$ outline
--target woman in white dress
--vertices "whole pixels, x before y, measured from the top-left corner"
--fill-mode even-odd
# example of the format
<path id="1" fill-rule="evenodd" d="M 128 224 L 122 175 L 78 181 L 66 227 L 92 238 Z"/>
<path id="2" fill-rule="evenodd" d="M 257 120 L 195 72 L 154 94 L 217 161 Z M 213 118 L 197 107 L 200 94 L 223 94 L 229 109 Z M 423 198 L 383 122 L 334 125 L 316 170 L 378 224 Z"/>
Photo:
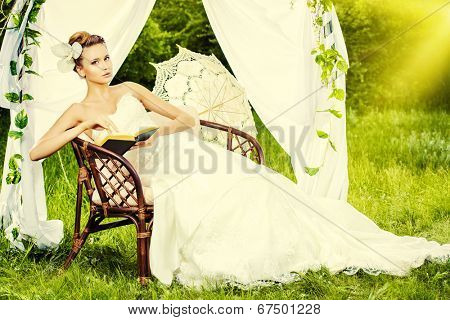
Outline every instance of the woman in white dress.
<path id="1" fill-rule="evenodd" d="M 291 180 L 267 167 L 217 145 L 203 141 L 199 135 L 199 119 L 195 110 L 178 108 L 157 97 L 144 87 L 130 81 L 116 86 L 109 86 L 113 67 L 102 37 L 80 32 L 70 37 L 69 44 L 81 43 L 82 55 L 75 60 L 74 71 L 87 80 L 88 92 L 84 100 L 69 107 L 30 151 L 29 156 L 33 161 L 48 157 L 76 137 L 86 133 L 86 139 L 93 139 L 103 130 L 117 130 L 132 119 L 145 118 L 158 123 L 161 127 L 151 138 L 124 154 L 137 170 L 144 186 L 151 189 L 155 212 L 150 252 L 150 264 L 153 276 L 169 286 L 175 278 L 185 286 L 200 286 L 223 281 L 246 287 L 276 281 L 285 283 L 295 280 L 308 270 L 317 270 L 325 265 L 332 273 L 343 272 L 350 275 L 361 269 L 370 274 L 384 273 L 401 276 L 407 275 L 410 269 L 421 265 L 427 260 L 447 262 L 450 257 L 450 244 L 441 245 L 422 237 L 398 236 L 379 228 L 376 224 L 345 201 L 310 196 Z"/>

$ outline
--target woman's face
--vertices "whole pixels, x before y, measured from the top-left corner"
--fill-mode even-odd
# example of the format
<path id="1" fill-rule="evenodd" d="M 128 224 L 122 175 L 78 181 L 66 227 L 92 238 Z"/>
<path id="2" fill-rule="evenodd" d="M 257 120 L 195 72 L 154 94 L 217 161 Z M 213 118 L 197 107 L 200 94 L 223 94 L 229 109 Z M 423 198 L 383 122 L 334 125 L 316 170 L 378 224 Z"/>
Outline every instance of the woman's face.
<path id="1" fill-rule="evenodd" d="M 112 68 L 112 63 L 106 47 L 104 44 L 95 44 L 95 45 L 88 47 L 83 48 L 81 61 L 82 67 L 77 66 L 78 73 L 89 81 L 103 84 L 111 82 L 113 69 Z"/>

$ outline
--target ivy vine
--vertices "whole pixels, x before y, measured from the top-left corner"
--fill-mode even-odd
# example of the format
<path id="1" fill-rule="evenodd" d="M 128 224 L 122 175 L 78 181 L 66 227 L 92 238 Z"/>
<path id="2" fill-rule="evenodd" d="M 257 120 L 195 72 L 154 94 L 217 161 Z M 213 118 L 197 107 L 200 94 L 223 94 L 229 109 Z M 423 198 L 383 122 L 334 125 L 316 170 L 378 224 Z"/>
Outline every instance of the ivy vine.
<path id="1" fill-rule="evenodd" d="M 33 61 L 32 57 L 28 52 L 33 45 L 40 46 L 38 39 L 41 34 L 39 31 L 32 29 L 31 24 L 37 22 L 37 16 L 42 6 L 46 0 L 34 0 L 34 1 L 27 17 L 26 25 L 24 31 L 17 53 L 17 60 L 11 60 L 9 64 L 11 77 L 16 77 L 19 84 L 24 74 L 40 76 L 36 71 L 32 70 Z M 11 104 L 16 105 L 17 110 L 21 108 L 20 112 L 17 113 L 14 119 L 15 130 L 9 130 L 8 137 L 15 140 L 23 138 L 24 130 L 28 123 L 28 115 L 22 102 L 34 99 L 32 95 L 26 93 L 20 88 L 19 92 L 10 91 L 4 94 L 5 97 Z M 22 161 L 23 157 L 18 153 L 11 155 L 9 162 L 9 173 L 7 174 L 6 181 L 9 184 L 16 184 L 20 182 L 21 178 L 21 171 L 20 164 L 16 161 Z M 28 0 L 24 4 L 21 10 L 17 12 L 11 12 L 9 18 L 13 22 L 13 26 L 4 29 L 14 29 L 18 32 L 25 18 L 26 12 L 32 0 Z M 18 61 L 23 61 L 20 70 L 17 69 L 18 65 Z"/>
<path id="2" fill-rule="evenodd" d="M 332 0 L 307 0 L 307 6 L 313 14 L 313 24 L 316 35 L 317 45 L 311 52 L 314 57 L 315 61 L 321 68 L 321 82 L 329 91 L 328 100 L 333 102 L 333 104 L 337 101 L 345 101 L 345 89 L 337 87 L 336 82 L 338 71 L 347 73 L 348 65 L 343 56 L 339 53 L 334 44 L 330 48 L 326 48 L 324 41 L 326 36 L 324 27 L 323 17 L 326 12 L 331 12 L 333 5 Z M 324 159 L 329 146 L 337 153 L 335 143 L 330 139 L 331 123 L 330 119 L 330 128 L 328 132 L 321 130 L 316 130 L 318 138 L 328 140 L 327 148 L 325 152 Z M 316 110 L 316 112 L 328 112 L 332 116 L 338 118 L 342 118 L 342 113 L 333 106 L 324 110 Z M 311 176 L 317 174 L 324 163 L 317 167 L 312 167 L 304 166 L 305 172 Z"/>

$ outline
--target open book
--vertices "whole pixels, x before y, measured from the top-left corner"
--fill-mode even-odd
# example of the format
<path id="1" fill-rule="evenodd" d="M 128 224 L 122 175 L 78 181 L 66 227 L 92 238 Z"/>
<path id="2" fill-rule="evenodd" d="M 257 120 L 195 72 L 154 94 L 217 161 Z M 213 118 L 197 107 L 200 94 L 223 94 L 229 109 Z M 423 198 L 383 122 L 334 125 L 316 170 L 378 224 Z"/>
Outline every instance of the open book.
<path id="1" fill-rule="evenodd" d="M 145 121 L 137 121 L 129 125 L 128 129 L 126 129 L 119 127 L 119 131 L 115 132 L 110 132 L 106 130 L 102 130 L 100 134 L 93 140 L 95 144 L 111 151 L 118 154 L 122 155 L 130 149 L 137 142 L 146 140 L 152 136 L 156 131 L 160 127 L 148 118 L 146 118 Z"/>

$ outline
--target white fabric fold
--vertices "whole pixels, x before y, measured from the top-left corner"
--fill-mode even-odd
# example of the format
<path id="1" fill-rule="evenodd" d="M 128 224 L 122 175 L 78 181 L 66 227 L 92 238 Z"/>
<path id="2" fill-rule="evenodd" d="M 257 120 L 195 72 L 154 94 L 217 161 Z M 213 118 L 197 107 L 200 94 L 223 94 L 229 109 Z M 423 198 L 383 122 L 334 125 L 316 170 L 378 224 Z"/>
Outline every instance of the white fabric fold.
<path id="1" fill-rule="evenodd" d="M 224 53 L 236 77 L 246 89 L 249 100 L 265 125 L 287 153 L 291 156 L 291 161 L 299 186 L 309 194 L 337 199 L 346 199 L 348 188 L 347 159 L 347 149 L 345 131 L 345 103 L 341 106 L 344 116 L 340 119 L 331 119 L 333 139 L 338 151 L 328 150 L 323 166 L 316 176 L 308 176 L 303 167 L 319 163 L 324 156 L 327 145 L 317 139 L 316 128 L 325 123 L 329 126 L 330 120 L 323 113 L 317 116 L 315 109 L 328 98 L 329 92 L 321 88 L 320 69 L 310 51 L 317 46 L 313 26 L 312 15 L 306 5 L 306 1 L 297 1 L 292 4 L 269 0 L 229 0 L 225 1 L 203 0 L 204 6 L 213 30 Z M 346 48 L 334 7 L 331 14 L 334 31 L 331 35 L 340 53 L 348 60 Z M 345 76 L 341 76 L 338 82 L 339 87 L 345 88 Z"/>
<path id="2" fill-rule="evenodd" d="M 74 72 L 62 73 L 57 70 L 58 57 L 51 52 L 51 47 L 61 42 L 68 42 L 70 35 L 77 31 L 86 31 L 92 34 L 98 34 L 104 37 L 114 65 L 114 76 L 123 63 L 145 24 L 156 0 L 116 0 L 113 5 L 107 0 L 86 1 L 48 0 L 42 5 L 36 24 L 31 27 L 43 34 L 39 38 L 40 47 L 34 46 L 28 53 L 32 56 L 33 62 L 32 69 L 40 74 L 42 78 L 25 73 L 21 81 L 22 86 L 26 83 L 26 92 L 33 96 L 35 100 L 27 101 L 28 122 L 22 141 L 8 139 L 4 164 L 2 186 L 0 197 L 0 227 L 4 228 L 7 236 L 18 249 L 25 249 L 21 240 L 32 237 L 39 248 L 50 248 L 57 247 L 63 237 L 63 225 L 61 220 L 47 220 L 47 210 L 42 165 L 44 159 L 34 162 L 29 159 L 28 152 L 35 143 L 53 124 L 57 119 L 71 104 L 82 100 L 87 90 L 85 81 L 80 79 Z M 3 42 L 0 55 L 1 75 L 0 84 L 1 92 L 0 103 L 2 107 L 9 108 L 9 102 L 4 100 L 4 93 L 13 90 L 18 93 L 17 78 L 10 75 L 9 64 L 17 48 L 21 33 L 8 29 Z M 8 162 L 10 157 L 17 149 L 24 158 L 22 165 L 22 179 L 18 185 L 8 185 L 5 180 L 9 171 Z M 15 8 L 23 7 L 23 1 L 19 0 L 15 3 Z M 11 120 L 17 113 L 11 107 Z M 80 8 L 89 8 L 80 15 Z M 22 195 L 23 205 L 19 204 Z M 12 122 L 11 129 L 16 130 Z"/>

